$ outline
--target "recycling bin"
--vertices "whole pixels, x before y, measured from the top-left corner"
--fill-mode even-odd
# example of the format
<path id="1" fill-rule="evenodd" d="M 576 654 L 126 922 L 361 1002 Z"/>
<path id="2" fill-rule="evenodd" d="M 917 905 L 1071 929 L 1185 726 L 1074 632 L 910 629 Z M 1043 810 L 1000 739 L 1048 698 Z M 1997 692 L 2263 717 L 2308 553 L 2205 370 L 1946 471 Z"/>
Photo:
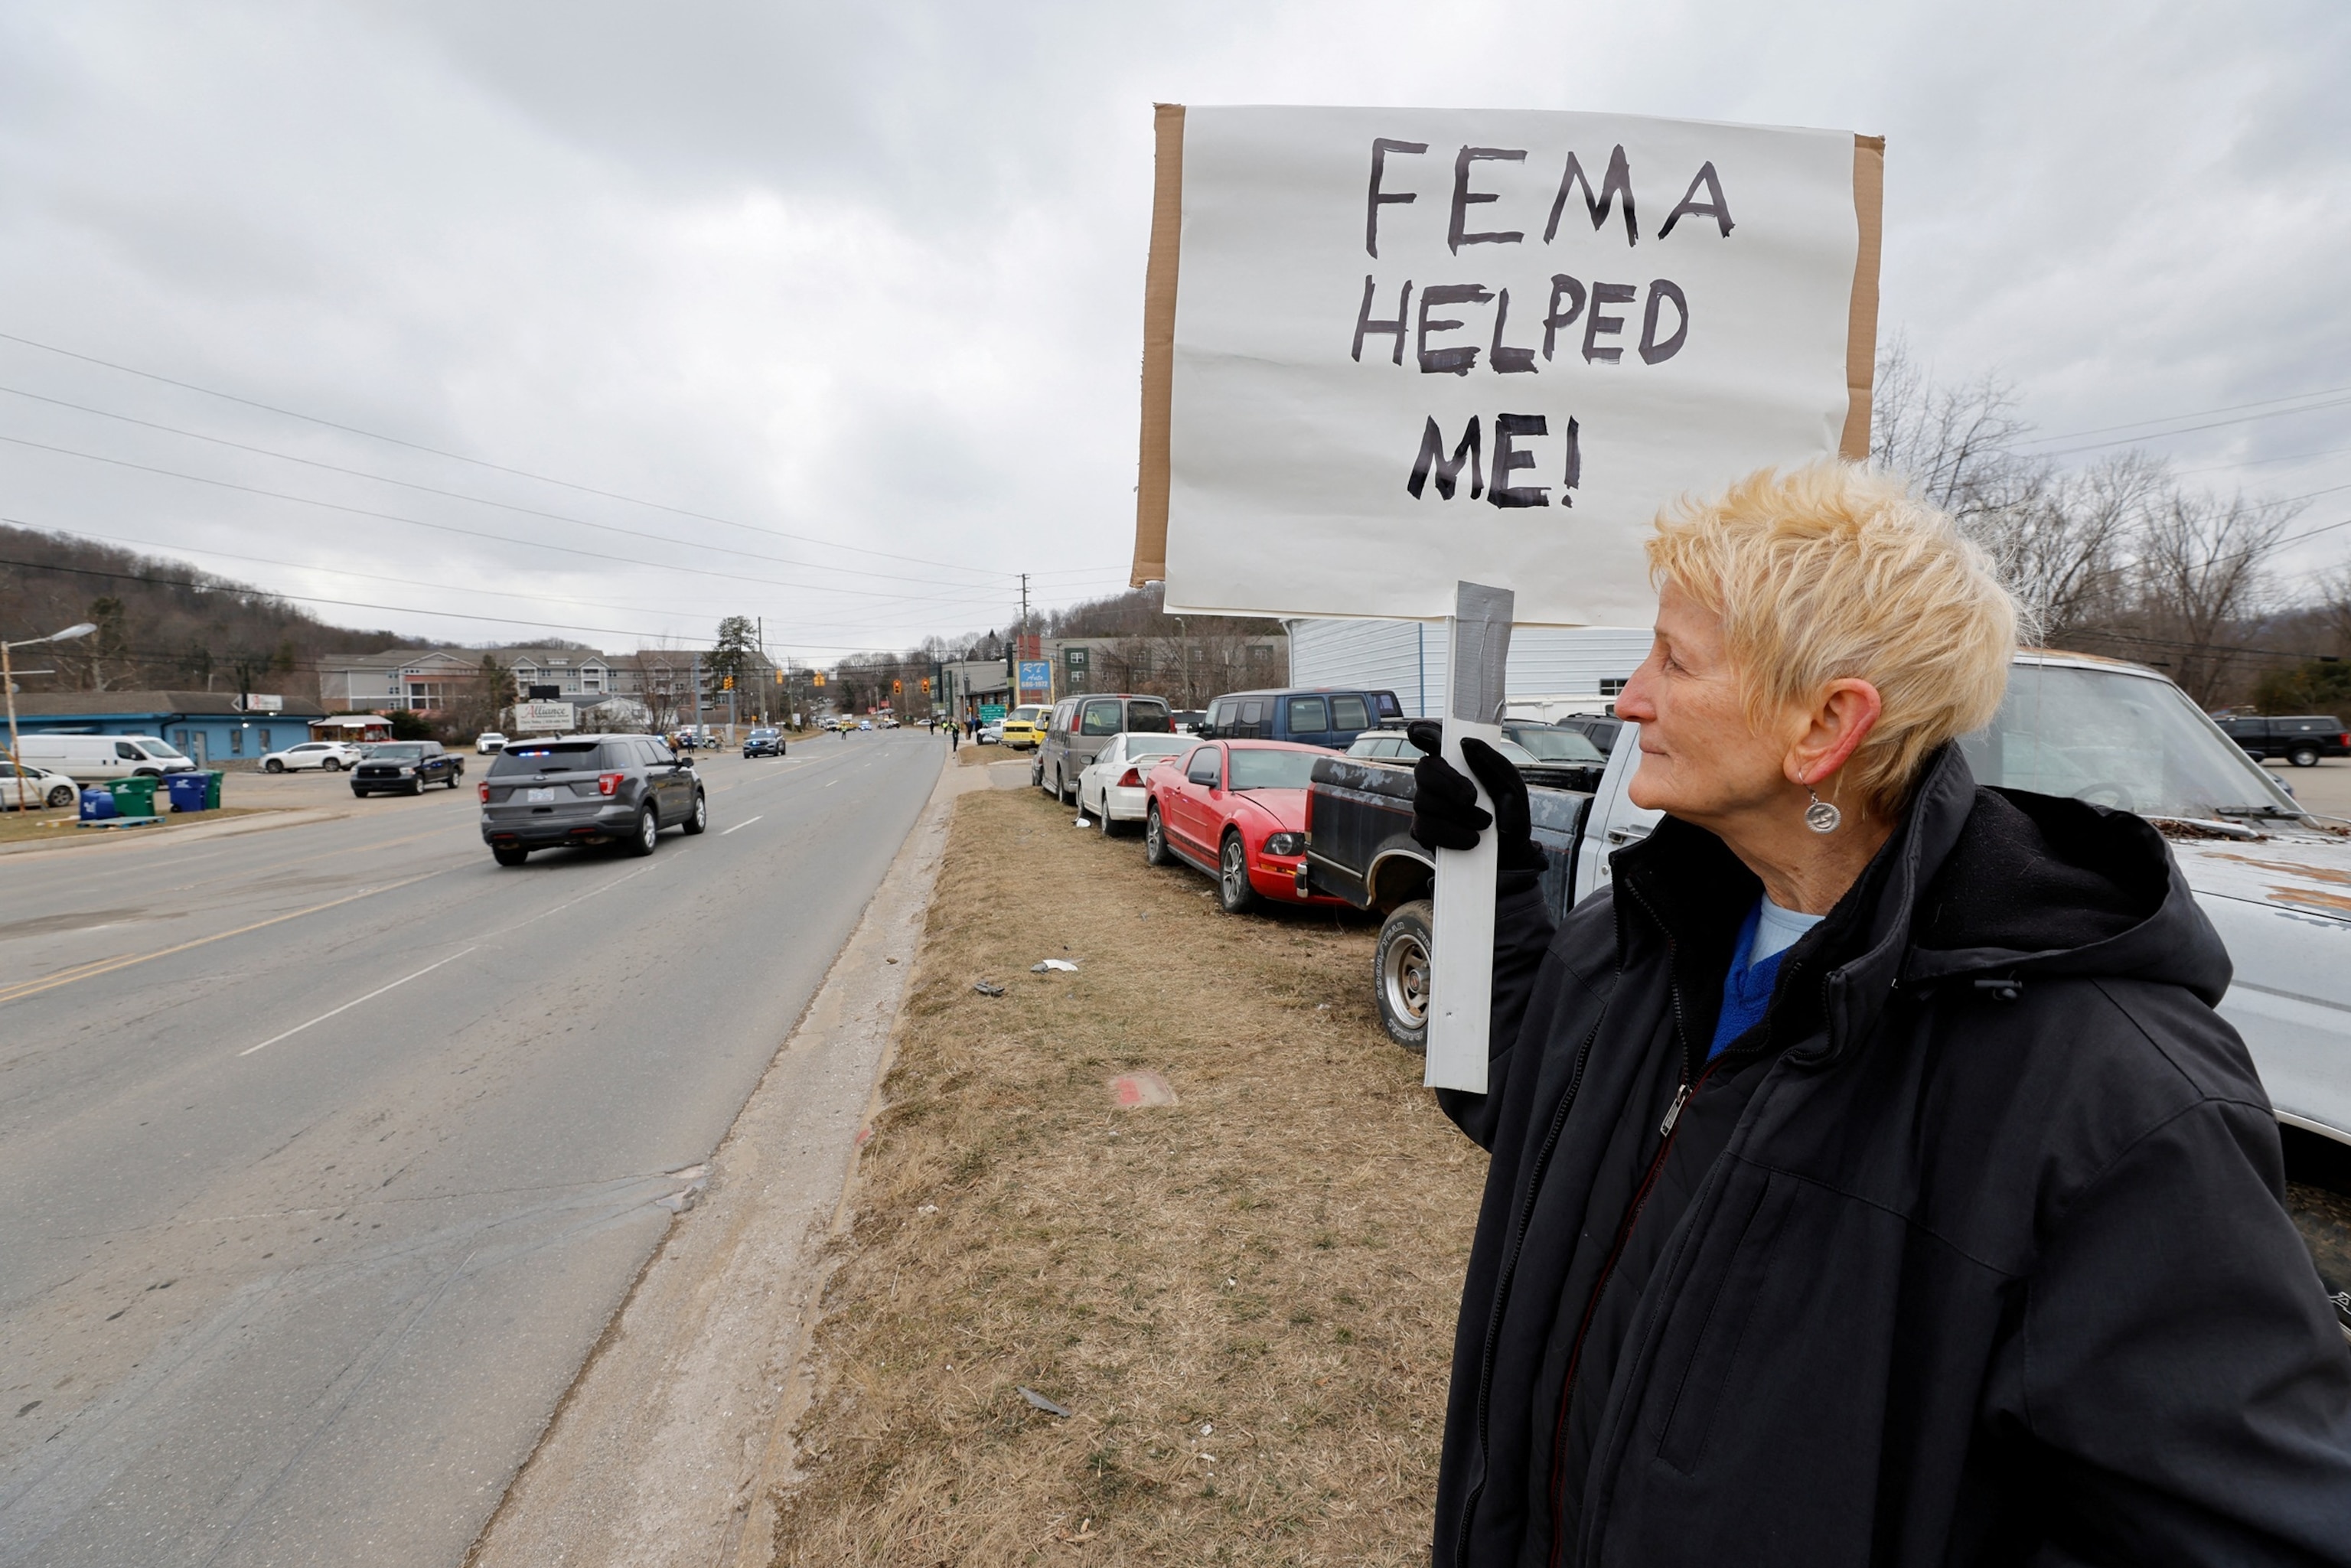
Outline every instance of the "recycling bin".
<path id="1" fill-rule="evenodd" d="M 109 787 L 113 794 L 117 814 L 122 817 L 152 817 L 155 815 L 154 798 L 157 780 L 146 778 L 130 778 L 111 780 Z"/>
<path id="2" fill-rule="evenodd" d="M 206 798 L 210 790 L 209 780 L 205 774 L 191 772 L 171 775 L 166 781 L 171 809 L 176 812 L 195 812 L 206 810 Z"/>
<path id="3" fill-rule="evenodd" d="M 217 810 L 221 808 L 221 791 L 224 774 L 221 770 L 210 770 L 201 775 L 206 781 L 204 810 Z"/>
<path id="4" fill-rule="evenodd" d="M 78 816 L 82 821 L 112 819 L 117 815 L 115 799 L 109 789 L 96 787 L 89 787 L 80 789 Z"/>

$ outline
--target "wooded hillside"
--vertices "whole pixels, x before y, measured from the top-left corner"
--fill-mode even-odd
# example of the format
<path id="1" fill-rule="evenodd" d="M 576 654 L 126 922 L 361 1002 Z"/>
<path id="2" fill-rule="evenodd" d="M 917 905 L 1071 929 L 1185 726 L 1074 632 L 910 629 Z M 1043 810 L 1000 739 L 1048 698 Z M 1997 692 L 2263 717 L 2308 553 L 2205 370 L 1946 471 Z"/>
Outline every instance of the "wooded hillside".
<path id="1" fill-rule="evenodd" d="M 26 691 L 172 688 L 257 692 L 317 696 L 319 655 L 419 645 L 416 639 L 383 630 L 360 631 L 329 624 L 264 591 L 175 561 L 63 535 L 0 525 L 0 636 L 14 641 L 45 634 L 85 620 L 97 623 L 98 632 L 71 643 L 18 650 L 17 664 L 55 674 L 20 675 L 17 685 Z"/>

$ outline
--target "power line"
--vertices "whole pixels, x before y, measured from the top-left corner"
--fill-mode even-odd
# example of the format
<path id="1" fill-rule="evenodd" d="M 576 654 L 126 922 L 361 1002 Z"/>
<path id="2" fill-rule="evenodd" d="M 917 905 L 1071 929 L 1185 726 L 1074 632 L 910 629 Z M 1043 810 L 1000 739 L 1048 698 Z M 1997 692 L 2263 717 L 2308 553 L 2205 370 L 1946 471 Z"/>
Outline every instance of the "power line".
<path id="1" fill-rule="evenodd" d="M 2175 436 L 2264 419 L 2312 412 L 2321 412 L 2351 404 L 2351 396 L 2329 402 L 2250 414 L 2169 430 L 2147 432 L 2141 434 L 2041 452 L 2040 456 L 2060 456 L 2117 446 L 2168 439 Z M 2030 439 L 2017 444 L 2031 445 L 2062 436 Z"/>
<path id="2" fill-rule="evenodd" d="M 126 374 L 424 454 L 579 492 L 704 521 L 748 529 L 754 528 L 723 517 L 679 507 L 444 450 L 253 400 L 225 392 L 111 361 L 0 330 L 0 339 Z M 889 559 L 967 570 L 967 565 L 824 540 L 825 547 Z"/>
<path id="3" fill-rule="evenodd" d="M 777 587 L 830 594 L 879 599 L 899 603 L 927 601 L 976 601 L 999 591 L 977 589 L 959 594 L 923 596 L 742 577 L 740 573 L 614 555 L 536 539 L 517 538 L 473 528 L 322 500 L 71 449 L 0 434 L 1 442 L 101 464 L 333 511 L 541 550 L 551 550 L 618 563 L 727 579 L 731 581 L 758 581 Z"/>
<path id="4" fill-rule="evenodd" d="M 2028 445 L 2092 434 L 2099 434 L 2147 425 L 2167 423 L 2181 419 L 2201 418 L 2211 414 L 2231 413 L 2245 409 L 2264 408 L 2279 403 L 2351 393 L 2351 385 L 2331 389 L 2321 389 L 2281 397 L 2179 413 L 2099 427 L 2094 427 L 2031 438 L 2019 444 Z"/>

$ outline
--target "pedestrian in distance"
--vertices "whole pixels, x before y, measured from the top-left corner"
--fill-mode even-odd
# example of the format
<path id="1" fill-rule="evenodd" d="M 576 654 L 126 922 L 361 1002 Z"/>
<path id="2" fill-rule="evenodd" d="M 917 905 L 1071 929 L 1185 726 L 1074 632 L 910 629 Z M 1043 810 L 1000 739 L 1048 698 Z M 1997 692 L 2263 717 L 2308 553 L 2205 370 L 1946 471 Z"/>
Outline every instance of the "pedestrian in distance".
<path id="1" fill-rule="evenodd" d="M 2246 1050 L 2213 1009 L 2231 981 L 2230 959 L 2153 826 L 2127 811 L 1976 783 L 1955 740 L 1992 720 L 2016 641 L 2017 612 L 1978 549 L 1894 478 L 1828 464 L 1782 476 L 1766 471 L 1659 517 L 1646 551 L 1658 598 L 1653 646 L 1615 707 L 1639 727 L 1631 800 L 1665 817 L 1613 861 L 1613 879 L 1553 928 L 1520 775 L 1489 747 L 1463 743 L 1492 813 L 1420 725 L 1414 837 L 1435 849 L 1499 840 L 1489 1090 L 1438 1092 L 1445 1112 L 1493 1155 L 1461 1302 L 1436 1505 L 1435 1568 L 2044 1564 L 2351 1564 L 2351 1354 L 2284 1204 L 2280 1135 Z"/>

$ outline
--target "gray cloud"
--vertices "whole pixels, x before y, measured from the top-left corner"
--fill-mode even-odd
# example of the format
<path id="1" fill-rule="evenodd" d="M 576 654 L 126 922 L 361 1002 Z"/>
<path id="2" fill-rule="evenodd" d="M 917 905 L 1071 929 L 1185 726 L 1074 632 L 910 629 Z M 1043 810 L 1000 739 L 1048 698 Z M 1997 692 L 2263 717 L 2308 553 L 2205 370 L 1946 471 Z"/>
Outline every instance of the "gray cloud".
<path id="1" fill-rule="evenodd" d="M 292 591 L 685 636 L 737 610 L 813 652 L 1006 622 L 1025 570 L 1051 603 L 1122 581 L 1131 518 L 1152 99 L 1568 106 L 1854 129 L 1889 136 L 1886 319 L 1945 373 L 2006 371 L 2047 431 L 2083 429 L 2351 382 L 2351 319 L 2341 303 L 2351 18 L 2331 5 L 1731 5 L 1270 4 L 1245 5 L 491 5 L 0 8 L 0 330 L 513 466 L 831 542 L 814 546 L 469 468 L 0 341 L 0 383 L 285 453 L 656 535 L 653 541 L 387 486 L 0 394 L 0 434 L 505 537 L 504 542 L 312 507 L 0 444 L 6 514 L 39 524 L 177 545 L 201 562 Z M 2168 444 L 2205 481 L 2295 494 L 2351 481 L 2351 410 L 2199 432 Z M 426 634 L 523 636 L 518 627 L 419 616 L 399 622 Z M 2300 565 L 2341 559 L 2349 533 L 2312 541 Z M 2351 515 L 2350 492 L 2317 502 L 2307 523 Z"/>

